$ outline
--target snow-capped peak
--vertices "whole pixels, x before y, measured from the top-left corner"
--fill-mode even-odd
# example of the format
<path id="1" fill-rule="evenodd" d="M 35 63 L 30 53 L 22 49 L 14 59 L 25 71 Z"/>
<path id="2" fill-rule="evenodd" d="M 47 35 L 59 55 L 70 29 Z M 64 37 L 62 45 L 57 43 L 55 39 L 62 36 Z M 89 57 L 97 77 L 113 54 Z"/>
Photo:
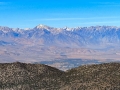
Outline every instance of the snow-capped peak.
<path id="1" fill-rule="evenodd" d="M 24 30 L 31 30 L 31 28 L 24 28 Z"/>
<path id="2" fill-rule="evenodd" d="M 35 27 L 38 29 L 49 29 L 50 27 L 46 25 L 40 24 Z"/>

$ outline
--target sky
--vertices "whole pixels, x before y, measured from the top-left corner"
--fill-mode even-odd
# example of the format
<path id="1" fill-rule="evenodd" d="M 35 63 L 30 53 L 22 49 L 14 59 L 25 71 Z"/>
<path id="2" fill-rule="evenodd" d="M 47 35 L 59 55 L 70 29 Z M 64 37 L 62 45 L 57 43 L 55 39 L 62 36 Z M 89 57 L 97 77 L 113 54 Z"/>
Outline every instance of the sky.
<path id="1" fill-rule="evenodd" d="M 109 26 L 120 26 L 120 0 L 0 0 L 0 26 L 7 26 L 13 28 L 33 28 L 38 25 L 41 24 L 53 27 L 61 28 L 64 27 L 78 27 L 97 26 L 97 25 L 104 26 L 102 25 Z"/>

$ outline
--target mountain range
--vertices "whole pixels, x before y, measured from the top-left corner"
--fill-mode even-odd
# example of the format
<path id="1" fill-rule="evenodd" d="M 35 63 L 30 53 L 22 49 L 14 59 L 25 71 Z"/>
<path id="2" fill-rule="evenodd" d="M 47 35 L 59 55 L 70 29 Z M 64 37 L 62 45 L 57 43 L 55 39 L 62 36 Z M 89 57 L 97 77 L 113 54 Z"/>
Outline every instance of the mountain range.
<path id="1" fill-rule="evenodd" d="M 26 45 L 24 44 L 32 45 L 36 45 L 36 44 L 48 46 L 52 45 L 52 46 L 69 47 L 74 47 L 72 48 L 79 47 L 89 47 L 91 45 L 106 45 L 110 46 L 117 45 L 117 47 L 119 42 L 120 44 L 120 28 L 116 27 L 108 26 L 98 26 L 84 27 L 70 28 L 64 27 L 66 28 L 55 28 L 43 25 L 39 25 L 31 29 L 30 28 L 26 29 L 13 28 L 5 27 L 0 27 L 0 35 L 1 41 L 7 37 L 6 42 L 8 38 L 10 38 L 9 41 L 11 38 L 11 42 L 10 40 L 9 43 L 16 40 L 15 44 L 21 44 Z M 18 39 L 27 39 L 29 42 L 30 43 L 25 43 Z M 17 39 L 18 40 L 20 41 L 18 43 Z M 31 43 L 34 42 L 34 44 Z"/>
<path id="2" fill-rule="evenodd" d="M 91 62 L 95 60 L 100 63 L 100 62 L 119 61 L 120 55 L 120 29 L 119 27 L 111 26 L 97 26 L 85 27 L 67 28 L 69 27 L 61 28 L 56 28 L 40 24 L 40 25 L 37 26 L 33 28 L 20 29 L 18 28 L 12 28 L 0 26 L 0 62 L 13 62 L 17 61 L 34 63 L 37 62 L 39 63 L 43 61 L 45 61 L 48 63 L 43 63 L 45 64 L 49 64 L 48 62 L 54 62 L 52 61 L 56 62 L 51 65 L 54 66 L 60 66 L 60 65 L 64 66 L 67 59 L 68 60 L 81 60 L 81 58 L 83 62 L 87 60 L 88 62 L 92 61 Z M 64 62 L 60 62 L 60 60 L 65 60 Z"/>

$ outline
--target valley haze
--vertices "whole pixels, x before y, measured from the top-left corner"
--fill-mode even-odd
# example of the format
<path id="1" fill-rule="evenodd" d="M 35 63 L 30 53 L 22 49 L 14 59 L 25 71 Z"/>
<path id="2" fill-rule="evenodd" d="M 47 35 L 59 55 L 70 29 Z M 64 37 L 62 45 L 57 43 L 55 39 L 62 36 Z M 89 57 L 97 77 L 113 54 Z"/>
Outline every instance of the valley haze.
<path id="1" fill-rule="evenodd" d="M 22 29 L 18 28 L 13 28 L 0 26 L 0 62 L 2 63 L 15 62 L 17 61 L 29 63 L 41 63 L 56 67 L 63 70 L 66 70 L 73 67 L 78 66 L 82 64 L 91 64 L 95 63 L 112 62 L 120 61 L 120 34 L 120 29 L 119 27 L 111 26 L 97 26 L 85 27 L 67 28 L 69 27 L 61 28 L 56 28 L 40 24 L 33 28 Z"/>

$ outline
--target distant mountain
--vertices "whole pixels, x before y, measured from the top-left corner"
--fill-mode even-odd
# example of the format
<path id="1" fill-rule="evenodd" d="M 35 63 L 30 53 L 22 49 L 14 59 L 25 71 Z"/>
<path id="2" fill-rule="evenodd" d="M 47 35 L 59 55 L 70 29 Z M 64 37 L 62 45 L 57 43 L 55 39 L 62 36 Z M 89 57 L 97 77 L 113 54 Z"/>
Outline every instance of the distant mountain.
<path id="1" fill-rule="evenodd" d="M 0 39 L 7 38 L 11 38 L 11 40 L 16 39 L 14 40 L 21 39 L 29 39 L 32 41 L 30 42 L 35 41 L 37 41 L 36 42 L 40 40 L 42 42 L 36 44 L 41 44 L 49 46 L 49 45 L 67 47 L 83 47 L 91 45 L 103 45 L 116 46 L 119 42 L 120 44 L 120 28 L 116 27 L 108 26 L 96 26 L 86 27 L 68 28 L 55 28 L 39 24 L 41 25 L 39 25 L 32 29 L 21 29 L 17 28 L 15 29 L 7 27 L 0 27 Z M 20 43 L 24 44 L 21 40 Z M 37 43 L 33 42 L 35 43 L 35 44 Z"/>
<path id="2" fill-rule="evenodd" d="M 120 76 L 120 63 L 108 63 L 96 65 L 85 65 L 75 68 L 72 69 L 65 72 L 49 66 L 41 64 L 33 64 L 25 63 L 16 62 L 12 63 L 4 63 L 0 64 L 0 89 L 3 90 L 120 90 Z"/>
<path id="3" fill-rule="evenodd" d="M 38 62 L 38 63 L 42 61 L 55 61 L 54 66 L 57 60 L 58 65 L 62 63 L 58 63 L 61 60 L 66 60 L 61 65 L 65 65 L 66 61 L 68 61 L 72 59 L 81 60 L 97 60 L 97 62 L 98 62 L 119 61 L 120 55 L 120 29 L 119 27 L 107 26 L 97 26 L 85 27 L 67 28 L 69 27 L 61 28 L 56 28 L 40 24 L 41 25 L 36 26 L 33 28 L 19 29 L 21 28 L 12 28 L 0 26 L 0 62 L 13 62 L 17 61 L 33 63 Z M 77 64 L 80 65 L 82 64 Z"/>

